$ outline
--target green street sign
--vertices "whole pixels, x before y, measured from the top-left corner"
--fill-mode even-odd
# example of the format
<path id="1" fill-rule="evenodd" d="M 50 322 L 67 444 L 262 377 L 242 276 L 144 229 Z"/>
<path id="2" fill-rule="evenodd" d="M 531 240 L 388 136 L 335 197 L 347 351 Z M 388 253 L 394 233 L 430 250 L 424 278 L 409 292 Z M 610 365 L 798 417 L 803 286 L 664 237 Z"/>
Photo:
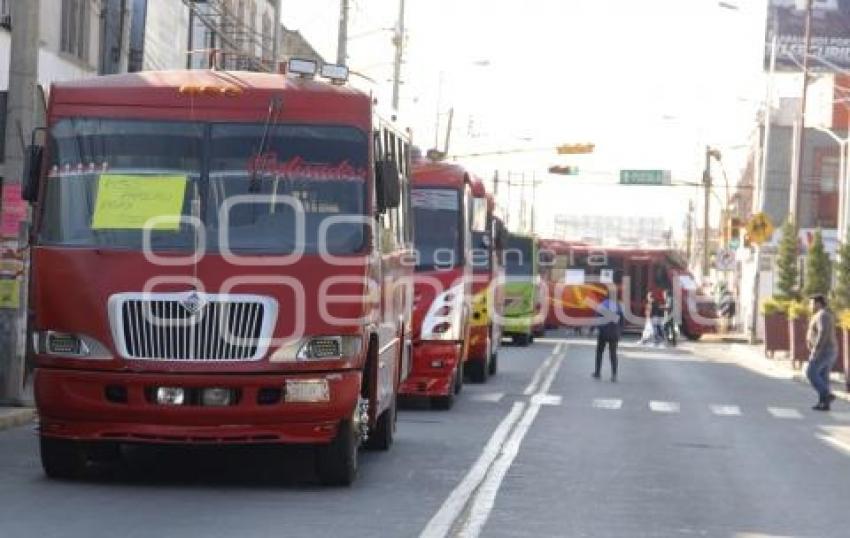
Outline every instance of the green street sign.
<path id="1" fill-rule="evenodd" d="M 620 170 L 620 183 L 624 185 L 671 185 L 671 173 L 667 170 Z"/>

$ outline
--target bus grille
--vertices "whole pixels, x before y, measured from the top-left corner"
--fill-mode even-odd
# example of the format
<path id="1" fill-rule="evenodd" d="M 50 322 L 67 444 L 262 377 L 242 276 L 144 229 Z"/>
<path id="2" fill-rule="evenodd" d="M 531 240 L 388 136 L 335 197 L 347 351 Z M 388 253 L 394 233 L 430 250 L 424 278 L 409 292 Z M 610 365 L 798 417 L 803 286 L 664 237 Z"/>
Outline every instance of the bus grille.
<path id="1" fill-rule="evenodd" d="M 262 344 L 267 317 L 276 315 L 265 301 L 218 299 L 213 295 L 194 294 L 194 300 L 173 299 L 127 298 L 119 302 L 114 312 L 120 313 L 118 320 L 113 320 L 120 330 L 118 335 L 127 358 L 140 359 L 188 361 L 247 361 L 260 359 L 266 348 Z"/>

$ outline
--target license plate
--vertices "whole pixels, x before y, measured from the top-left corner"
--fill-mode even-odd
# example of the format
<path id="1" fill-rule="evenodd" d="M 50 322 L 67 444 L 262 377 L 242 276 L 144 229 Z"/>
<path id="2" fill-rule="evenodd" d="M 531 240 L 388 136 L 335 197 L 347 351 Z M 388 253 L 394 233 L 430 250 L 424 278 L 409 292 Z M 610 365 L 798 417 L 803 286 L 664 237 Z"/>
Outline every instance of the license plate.
<path id="1" fill-rule="evenodd" d="M 290 380 L 286 381 L 285 389 L 285 400 L 288 402 L 325 402 L 329 401 L 329 386 L 327 380 L 323 379 L 317 379 L 315 380 Z"/>

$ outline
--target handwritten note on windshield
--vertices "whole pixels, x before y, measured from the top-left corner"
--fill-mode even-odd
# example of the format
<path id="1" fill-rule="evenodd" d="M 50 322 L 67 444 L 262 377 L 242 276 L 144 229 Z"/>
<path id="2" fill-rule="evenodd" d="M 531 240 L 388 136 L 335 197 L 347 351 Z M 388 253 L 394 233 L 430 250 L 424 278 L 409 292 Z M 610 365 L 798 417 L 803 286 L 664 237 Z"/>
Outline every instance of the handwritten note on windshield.
<path id="1" fill-rule="evenodd" d="M 179 229 L 187 181 L 186 176 L 175 175 L 153 176 L 102 174 L 99 179 L 97 196 L 91 228 L 97 230 L 132 229 L 149 229 L 168 231 L 175 231 Z"/>

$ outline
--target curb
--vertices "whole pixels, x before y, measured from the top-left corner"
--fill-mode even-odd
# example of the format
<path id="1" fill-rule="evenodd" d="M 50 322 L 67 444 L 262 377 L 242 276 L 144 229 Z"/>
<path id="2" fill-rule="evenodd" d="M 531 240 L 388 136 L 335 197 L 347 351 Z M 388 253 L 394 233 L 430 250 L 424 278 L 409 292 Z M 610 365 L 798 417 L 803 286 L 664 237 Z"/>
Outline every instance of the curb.
<path id="1" fill-rule="evenodd" d="M 34 420 L 36 416 L 35 408 L 29 408 L 23 407 L 21 408 L 0 408 L 0 431 L 24 425 Z"/>

